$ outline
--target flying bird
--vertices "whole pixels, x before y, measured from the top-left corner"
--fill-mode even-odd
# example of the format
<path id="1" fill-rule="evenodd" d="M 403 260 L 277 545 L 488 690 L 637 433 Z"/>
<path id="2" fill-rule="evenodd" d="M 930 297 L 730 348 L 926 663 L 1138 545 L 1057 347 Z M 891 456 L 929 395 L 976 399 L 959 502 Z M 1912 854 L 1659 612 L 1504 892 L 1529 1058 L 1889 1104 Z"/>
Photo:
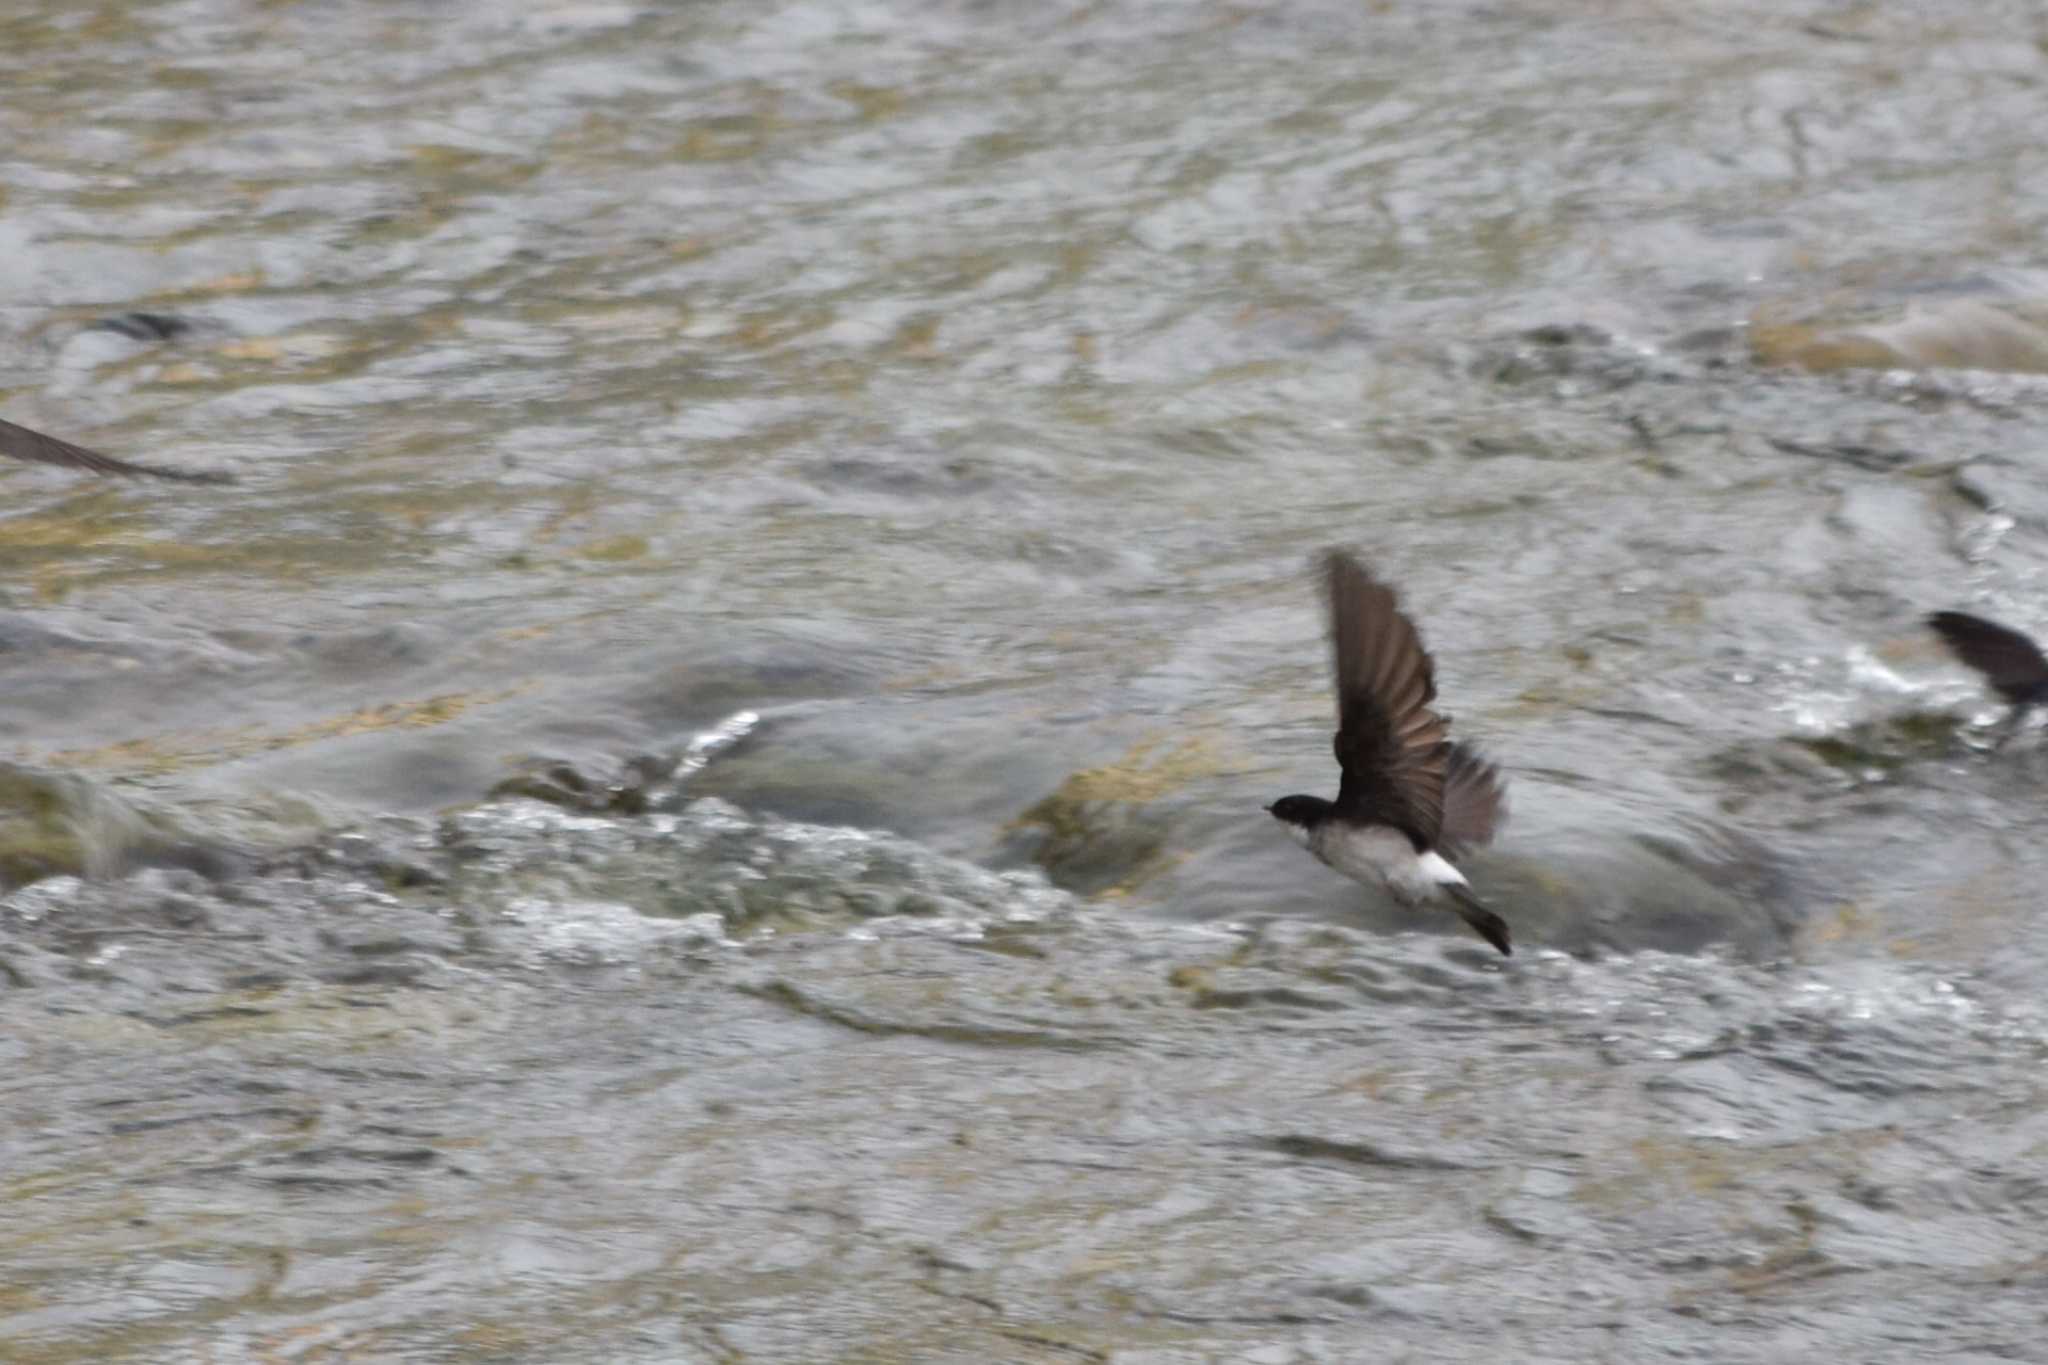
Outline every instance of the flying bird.
<path id="1" fill-rule="evenodd" d="M 234 482 L 232 475 L 216 471 L 192 471 L 125 461 L 0 419 L 0 455 L 23 461 L 84 469 L 97 473 L 131 477 L 144 476 L 183 482 L 215 484 Z"/>
<path id="2" fill-rule="evenodd" d="M 1330 551 L 1323 560 L 1337 688 L 1338 729 L 1333 743 L 1342 778 L 1335 802 L 1304 794 L 1284 796 L 1265 808 L 1325 865 L 1363 884 L 1380 884 L 1407 906 L 1445 903 L 1505 956 L 1512 952 L 1508 923 L 1478 899 L 1451 860 L 1490 840 L 1506 819 L 1503 785 L 1497 769 L 1472 747 L 1447 740 L 1450 718 L 1431 709 L 1436 696 L 1432 658 L 1393 592 L 1344 551 Z"/>
<path id="3" fill-rule="evenodd" d="M 1957 659 L 1979 673 L 2011 707 L 1999 744 L 2010 738 L 2032 708 L 2048 703 L 2048 659 L 2027 635 L 1980 617 L 1957 611 L 1941 611 L 1930 614 L 1925 620 Z"/>

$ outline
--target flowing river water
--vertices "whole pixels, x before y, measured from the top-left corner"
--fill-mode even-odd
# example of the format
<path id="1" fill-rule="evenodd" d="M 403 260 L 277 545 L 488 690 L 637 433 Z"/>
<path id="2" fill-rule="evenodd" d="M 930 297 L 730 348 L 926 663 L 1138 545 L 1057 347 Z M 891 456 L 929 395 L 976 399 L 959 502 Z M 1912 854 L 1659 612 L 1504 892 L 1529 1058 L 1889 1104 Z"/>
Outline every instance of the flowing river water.
<path id="1" fill-rule="evenodd" d="M 22 464 L 0 476 L 0 1360 L 20 1361 L 1214 1362 L 2048 1360 L 2048 917 L 2048 749 L 2033 735 L 1990 753 L 1988 696 L 1919 627 L 1926 610 L 1963 606 L 2048 634 L 2048 26 L 2032 5 L 950 0 L 505 3 L 27 0 L 0 19 L 0 416 L 132 459 L 233 473 L 226 488 L 130 483 Z M 1516 928 L 1515 958 L 1331 876 L 1261 812 L 1276 795 L 1332 788 L 1328 670 L 1310 559 L 1351 544 L 1402 588 L 1435 653 L 1446 708 L 1510 773 L 1511 824 L 1467 870 Z"/>

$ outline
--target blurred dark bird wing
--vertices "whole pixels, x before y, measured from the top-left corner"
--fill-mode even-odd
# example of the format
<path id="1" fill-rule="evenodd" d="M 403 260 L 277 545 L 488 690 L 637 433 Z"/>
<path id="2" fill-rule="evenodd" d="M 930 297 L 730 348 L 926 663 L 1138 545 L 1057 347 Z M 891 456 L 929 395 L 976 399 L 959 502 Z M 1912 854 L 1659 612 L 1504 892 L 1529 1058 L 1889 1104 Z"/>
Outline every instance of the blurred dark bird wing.
<path id="1" fill-rule="evenodd" d="M 1954 611 L 1942 611 L 1931 614 L 1926 621 L 1959 660 L 1980 673 L 2009 702 L 2016 704 L 2039 699 L 2044 689 L 2048 689 L 2048 657 L 2024 634 L 1973 615 Z"/>
<path id="2" fill-rule="evenodd" d="M 0 419 L 0 454 L 17 460 L 83 469 L 98 473 L 131 477 L 144 476 L 184 482 L 216 484 L 233 482 L 232 475 L 211 471 L 190 471 L 125 461 Z"/>
<path id="3" fill-rule="evenodd" d="M 1474 847 L 1486 845 L 1506 825 L 1507 813 L 1504 785 L 1497 768 L 1469 744 L 1457 742 L 1450 745 L 1444 782 L 1440 847 L 1454 861 Z"/>
<path id="4" fill-rule="evenodd" d="M 1400 611 L 1395 594 L 1347 554 L 1332 551 L 1325 562 L 1339 717 L 1333 750 L 1343 772 L 1336 813 L 1396 825 L 1426 849 L 1435 846 L 1443 821 L 1445 778 L 1450 755 L 1448 720 L 1430 708 L 1436 696 L 1432 661 L 1411 621 Z"/>

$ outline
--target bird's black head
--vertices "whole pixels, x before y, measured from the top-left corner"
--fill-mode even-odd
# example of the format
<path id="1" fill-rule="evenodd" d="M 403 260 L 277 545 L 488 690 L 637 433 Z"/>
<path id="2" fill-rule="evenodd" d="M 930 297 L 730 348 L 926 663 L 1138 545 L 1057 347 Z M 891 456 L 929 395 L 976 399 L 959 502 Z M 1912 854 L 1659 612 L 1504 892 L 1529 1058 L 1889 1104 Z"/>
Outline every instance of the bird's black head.
<path id="1" fill-rule="evenodd" d="M 1319 825 L 1328 817 L 1333 804 L 1322 798 L 1309 795 L 1290 795 L 1280 798 L 1265 809 L 1277 819 L 1306 831 Z"/>

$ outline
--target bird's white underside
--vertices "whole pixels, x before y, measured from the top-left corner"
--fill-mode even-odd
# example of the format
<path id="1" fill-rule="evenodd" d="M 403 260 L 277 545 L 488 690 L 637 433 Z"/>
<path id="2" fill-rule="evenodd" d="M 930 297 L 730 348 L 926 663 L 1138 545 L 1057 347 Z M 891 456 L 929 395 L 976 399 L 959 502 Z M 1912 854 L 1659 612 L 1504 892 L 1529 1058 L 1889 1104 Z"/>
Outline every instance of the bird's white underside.
<path id="1" fill-rule="evenodd" d="M 1289 825 L 1289 831 L 1323 863 L 1358 882 L 1384 885 L 1399 901 L 1414 904 L 1434 899 L 1446 885 L 1468 886 L 1466 878 L 1434 850 L 1417 855 L 1407 837 L 1397 830 L 1381 827 L 1357 827 L 1329 820 L 1312 831 Z"/>

